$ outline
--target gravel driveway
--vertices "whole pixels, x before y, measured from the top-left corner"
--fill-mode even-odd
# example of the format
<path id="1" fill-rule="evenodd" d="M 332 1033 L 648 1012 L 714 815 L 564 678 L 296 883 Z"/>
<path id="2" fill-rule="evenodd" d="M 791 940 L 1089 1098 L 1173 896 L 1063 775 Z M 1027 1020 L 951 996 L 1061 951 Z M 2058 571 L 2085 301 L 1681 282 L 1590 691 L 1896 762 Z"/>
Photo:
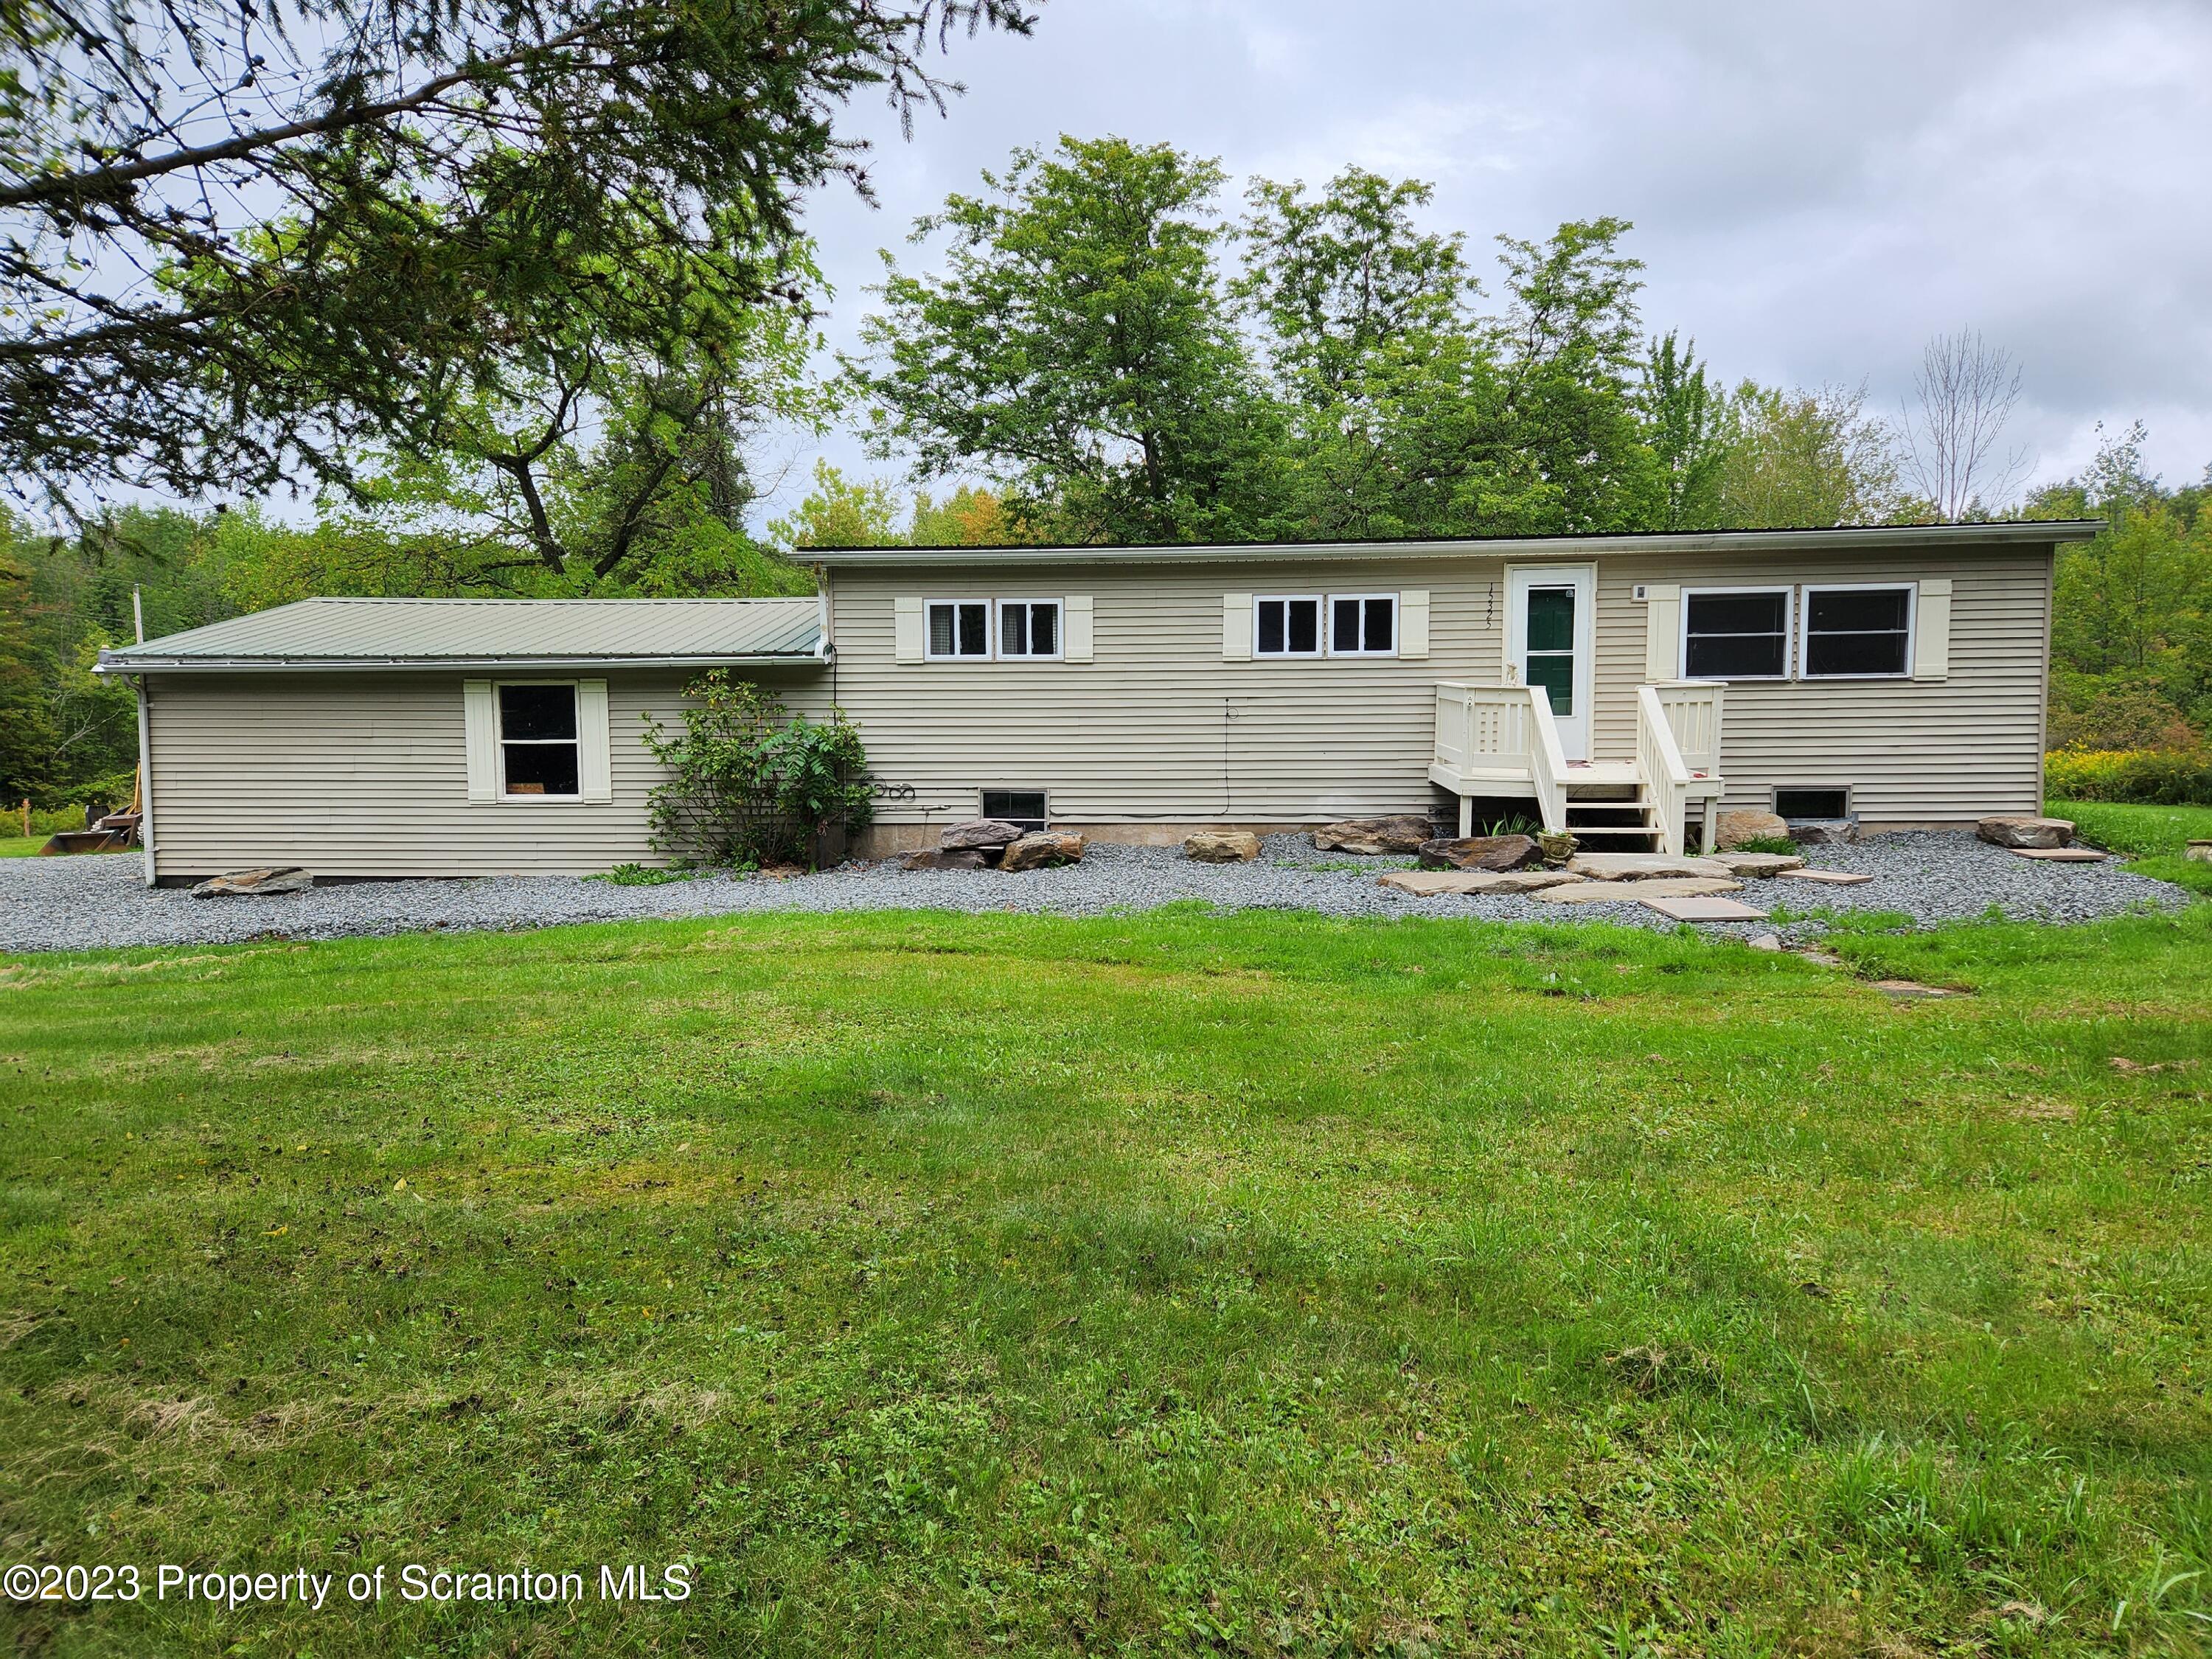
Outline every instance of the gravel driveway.
<path id="1" fill-rule="evenodd" d="M 1270 836 L 1259 862 L 1223 866 L 1193 864 L 1173 849 L 1094 843 L 1081 865 L 1011 876 L 994 872 L 906 872 L 890 863 L 782 879 L 713 875 L 659 885 L 625 887 L 572 877 L 526 877 L 360 883 L 277 897 L 196 900 L 181 890 L 146 890 L 137 856 L 0 860 L 0 951 L 234 942 L 272 935 L 313 939 L 446 928 L 508 930 L 574 922 L 758 911 L 910 908 L 1091 915 L 1198 899 L 1224 908 L 1296 908 L 1346 917 L 1449 916 L 1567 924 L 1599 920 L 1668 929 L 1679 925 L 1632 901 L 1559 906 L 1525 897 L 1411 897 L 1376 885 L 1376 875 L 1413 861 L 1317 854 L 1304 835 Z M 1923 924 L 1984 916 L 1994 907 L 2014 917 L 2077 923 L 2143 907 L 2177 910 L 2188 901 L 2185 890 L 2105 865 L 2055 865 L 2023 860 L 1962 834 L 1894 834 L 1857 846 L 1811 849 L 1811 864 L 1874 873 L 1874 882 L 1845 889 L 1782 881 L 1751 882 L 1738 896 L 1765 909 L 1902 911 Z M 1821 931 L 1818 920 L 1713 927 L 1715 932 L 1808 936 Z"/>

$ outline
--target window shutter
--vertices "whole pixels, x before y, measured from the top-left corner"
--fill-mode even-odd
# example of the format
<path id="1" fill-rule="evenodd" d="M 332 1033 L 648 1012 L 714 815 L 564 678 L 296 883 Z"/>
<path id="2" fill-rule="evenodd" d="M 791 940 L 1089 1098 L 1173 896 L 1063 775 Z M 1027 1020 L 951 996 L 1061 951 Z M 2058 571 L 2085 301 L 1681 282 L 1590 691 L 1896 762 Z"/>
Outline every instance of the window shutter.
<path id="1" fill-rule="evenodd" d="M 921 597 L 896 597 L 894 601 L 895 642 L 895 660 L 900 663 L 920 663 L 924 660 L 926 635 L 924 603 Z"/>
<path id="2" fill-rule="evenodd" d="M 494 803 L 497 798 L 496 718 L 493 684 L 489 680 L 467 680 L 463 682 L 465 729 L 468 800 L 472 803 Z"/>
<path id="3" fill-rule="evenodd" d="M 1093 659 L 1093 595 L 1073 595 L 1065 598 L 1063 604 L 1063 656 L 1066 661 L 1088 663 Z"/>
<path id="4" fill-rule="evenodd" d="M 1427 590 L 1402 591 L 1398 597 L 1398 655 L 1407 659 L 1426 659 L 1429 654 L 1429 632 L 1431 595 Z"/>
<path id="5" fill-rule="evenodd" d="M 1938 680 L 1948 679 L 1953 588 L 1953 579 L 1924 579 L 1919 582 L 1915 616 L 1915 642 L 1912 673 L 1915 679 Z"/>
<path id="6" fill-rule="evenodd" d="M 586 804 L 609 804 L 612 802 L 608 683 L 602 679 L 588 679 L 577 682 L 580 788 L 580 799 Z"/>
<path id="7" fill-rule="evenodd" d="M 1253 653 L 1253 595 L 1248 592 L 1224 594 L 1223 657 L 1228 660 L 1249 660 Z"/>
<path id="8" fill-rule="evenodd" d="M 1680 678 L 1682 670 L 1680 649 L 1682 605 L 1680 584 L 1648 584 L 1647 588 L 1647 657 L 1645 677 L 1649 682 L 1664 682 Z"/>

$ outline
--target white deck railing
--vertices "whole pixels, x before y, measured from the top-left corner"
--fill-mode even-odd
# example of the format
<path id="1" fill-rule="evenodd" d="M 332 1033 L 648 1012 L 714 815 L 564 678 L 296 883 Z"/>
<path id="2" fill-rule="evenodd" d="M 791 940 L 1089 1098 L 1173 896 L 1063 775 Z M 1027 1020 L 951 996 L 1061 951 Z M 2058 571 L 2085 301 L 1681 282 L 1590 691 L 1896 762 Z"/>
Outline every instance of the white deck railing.
<path id="1" fill-rule="evenodd" d="M 1662 851 L 1671 856 L 1680 856 L 1685 849 L 1686 805 L 1692 777 L 1657 686 L 1645 684 L 1638 692 L 1638 766 L 1661 834 Z"/>
<path id="2" fill-rule="evenodd" d="M 1685 763 L 1694 777 L 1717 778 L 1720 773 L 1720 740 L 1723 685 L 1715 682 L 1679 681 L 1657 683 L 1643 689 L 1656 694 Z"/>
<path id="3" fill-rule="evenodd" d="M 1463 796 L 1533 794 L 1547 830 L 1565 828 L 1567 765 L 1547 691 L 1540 687 L 1440 682 L 1437 686 L 1433 778 Z"/>

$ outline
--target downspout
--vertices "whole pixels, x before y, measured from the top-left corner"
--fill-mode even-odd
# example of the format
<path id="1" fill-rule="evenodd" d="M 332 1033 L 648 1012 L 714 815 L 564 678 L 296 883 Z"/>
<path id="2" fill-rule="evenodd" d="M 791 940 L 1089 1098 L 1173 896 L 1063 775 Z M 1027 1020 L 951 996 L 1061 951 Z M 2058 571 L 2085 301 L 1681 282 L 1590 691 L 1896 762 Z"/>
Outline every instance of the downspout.
<path id="1" fill-rule="evenodd" d="M 157 884 L 153 775 L 150 759 L 150 736 L 148 678 L 143 674 L 133 677 L 136 696 L 140 775 L 140 833 L 144 884 L 149 890 Z"/>

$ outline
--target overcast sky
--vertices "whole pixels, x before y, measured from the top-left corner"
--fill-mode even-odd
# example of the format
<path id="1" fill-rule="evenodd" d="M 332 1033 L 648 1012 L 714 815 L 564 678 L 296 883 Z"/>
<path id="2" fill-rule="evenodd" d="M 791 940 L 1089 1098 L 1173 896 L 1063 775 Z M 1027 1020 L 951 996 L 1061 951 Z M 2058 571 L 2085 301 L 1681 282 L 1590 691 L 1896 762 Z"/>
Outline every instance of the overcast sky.
<path id="1" fill-rule="evenodd" d="M 878 105 L 864 101 L 848 130 L 875 137 L 876 210 L 834 185 L 810 213 L 837 297 L 828 324 L 833 342 L 849 345 L 888 245 L 913 269 L 909 224 L 1021 145 L 1111 133 L 1218 157 L 1231 174 L 1231 205 L 1249 175 L 1320 183 L 1349 162 L 1435 184 L 1434 226 L 1464 230 L 1480 259 L 1496 234 L 1540 238 L 1563 220 L 1613 214 L 1635 222 L 1628 248 L 1647 264 L 1646 324 L 1682 329 L 1725 380 L 1868 386 L 1871 406 L 1894 415 L 1929 336 L 1972 327 L 2015 354 L 2027 376 L 2014 432 L 2040 477 L 2063 477 L 2094 452 L 2095 423 L 2148 422 L 2150 463 L 2172 483 L 2195 478 L 2212 455 L 2212 3 L 2038 0 L 1048 0 L 1033 39 L 959 42 L 950 67 L 969 88 L 944 120 L 924 117 L 908 143 Z M 842 439 L 822 450 L 848 470 L 890 471 Z M 783 499 L 802 494 L 814 447 L 798 450 Z"/>

